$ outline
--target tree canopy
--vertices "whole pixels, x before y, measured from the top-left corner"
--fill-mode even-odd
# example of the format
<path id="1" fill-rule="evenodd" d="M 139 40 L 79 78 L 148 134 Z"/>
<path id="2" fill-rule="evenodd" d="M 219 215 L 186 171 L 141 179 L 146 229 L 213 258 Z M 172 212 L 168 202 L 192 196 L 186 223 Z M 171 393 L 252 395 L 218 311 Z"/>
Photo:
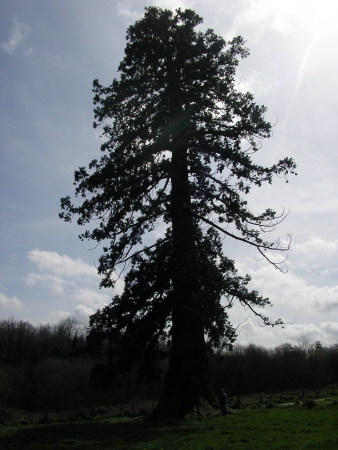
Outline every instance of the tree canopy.
<path id="1" fill-rule="evenodd" d="M 266 108 L 255 104 L 253 94 L 236 91 L 235 72 L 240 59 L 249 55 L 240 36 L 227 43 L 210 29 L 204 32 L 197 30 L 203 19 L 193 11 L 179 9 L 173 12 L 155 7 L 148 7 L 143 18 L 128 28 L 125 56 L 119 66 L 120 77 L 104 88 L 96 79 L 93 84 L 95 111 L 94 127 L 103 126 L 102 157 L 75 172 L 75 194 L 82 199 L 74 204 L 69 196 L 62 199 L 60 217 L 69 222 L 76 216 L 78 225 L 89 226 L 79 237 L 102 243 L 103 253 L 99 260 L 98 270 L 102 277 L 101 287 L 114 287 L 117 270 L 130 269 L 126 275 L 124 292 L 114 297 L 111 304 L 91 317 L 89 342 L 108 341 L 110 346 L 110 365 L 112 370 L 129 370 L 131 363 L 137 361 L 142 375 L 149 376 L 156 371 L 156 359 L 160 353 L 159 341 L 167 342 L 170 361 L 164 392 L 152 417 L 181 417 L 192 411 L 210 411 L 217 403 L 208 377 L 205 336 L 214 348 L 230 347 L 235 338 L 235 330 L 229 321 L 227 312 L 236 300 L 253 311 L 267 324 L 276 325 L 280 320 L 272 321 L 255 309 L 270 303 L 256 292 L 248 290 L 249 276 L 242 277 L 238 275 L 233 262 L 224 255 L 221 236 L 226 235 L 255 247 L 266 258 L 265 250 L 287 251 L 279 241 L 270 242 L 264 238 L 264 233 L 273 229 L 284 217 L 271 208 L 257 214 L 251 211 L 245 198 L 252 186 L 272 182 L 273 176 L 294 173 L 296 163 L 288 157 L 267 168 L 254 163 L 253 156 L 260 149 L 262 139 L 271 137 L 271 124 L 264 119 Z M 154 232 L 160 223 L 163 233 Z"/>

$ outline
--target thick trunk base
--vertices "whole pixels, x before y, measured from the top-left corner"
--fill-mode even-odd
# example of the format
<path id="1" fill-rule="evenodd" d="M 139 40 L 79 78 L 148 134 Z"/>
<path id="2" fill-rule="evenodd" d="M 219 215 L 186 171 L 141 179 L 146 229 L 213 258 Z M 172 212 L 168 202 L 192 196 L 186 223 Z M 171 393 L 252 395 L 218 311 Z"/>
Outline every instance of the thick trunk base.
<path id="1" fill-rule="evenodd" d="M 199 398 L 197 402 L 190 409 L 186 408 L 182 408 L 180 404 L 178 407 L 172 408 L 172 405 L 167 405 L 161 402 L 156 407 L 146 418 L 146 420 L 157 420 L 180 419 L 203 419 L 208 417 L 212 417 L 221 416 L 220 410 L 214 408 L 209 404 L 205 398 Z"/>
<path id="2" fill-rule="evenodd" d="M 145 420 L 157 420 L 180 419 L 201 419 L 219 416 L 221 415 L 221 411 L 215 407 L 214 407 L 204 398 L 198 398 L 193 405 L 182 405 L 182 401 L 178 402 L 172 402 L 174 401 L 167 402 L 164 400 L 160 400 L 159 404 L 155 408 L 150 414 L 146 416 Z"/>
<path id="3" fill-rule="evenodd" d="M 207 370 L 204 371 L 203 376 L 197 377 L 196 376 L 184 377 L 179 376 L 176 371 L 171 368 L 168 372 L 165 387 L 158 404 L 154 409 L 146 418 L 152 420 L 182 419 L 185 418 L 201 418 L 212 417 L 221 415 L 217 397 L 215 396 Z"/>
<path id="4" fill-rule="evenodd" d="M 146 420 L 157 420 L 180 419 L 201 419 L 209 417 L 221 416 L 221 410 L 216 406 L 212 406 L 205 398 L 201 397 L 195 400 L 193 404 L 189 403 L 185 403 L 183 399 L 166 399 L 162 397 L 155 409 L 146 417 Z"/>

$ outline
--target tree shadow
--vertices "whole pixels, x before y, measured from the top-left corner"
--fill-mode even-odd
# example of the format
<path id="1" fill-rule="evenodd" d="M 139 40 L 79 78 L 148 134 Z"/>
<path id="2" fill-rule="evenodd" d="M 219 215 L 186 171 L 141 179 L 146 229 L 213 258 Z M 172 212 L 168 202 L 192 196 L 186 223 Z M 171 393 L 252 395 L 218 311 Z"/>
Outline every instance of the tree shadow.
<path id="1" fill-rule="evenodd" d="M 155 422 L 131 420 L 115 422 L 111 421 L 77 422 L 73 423 L 30 426 L 20 428 L 12 432 L 6 432 L 6 435 L 0 438 L 0 447 L 9 450 L 20 449 L 25 448 L 26 450 L 45 449 L 63 449 L 68 448 L 88 450 L 94 448 L 98 448 L 102 450 L 106 448 L 133 448 L 132 446 L 137 444 L 149 442 L 153 443 L 159 440 L 169 442 L 179 438 L 182 435 L 186 436 L 192 433 L 196 435 L 199 431 L 202 432 L 204 427 L 199 428 L 199 422 L 183 420 L 153 421 Z"/>

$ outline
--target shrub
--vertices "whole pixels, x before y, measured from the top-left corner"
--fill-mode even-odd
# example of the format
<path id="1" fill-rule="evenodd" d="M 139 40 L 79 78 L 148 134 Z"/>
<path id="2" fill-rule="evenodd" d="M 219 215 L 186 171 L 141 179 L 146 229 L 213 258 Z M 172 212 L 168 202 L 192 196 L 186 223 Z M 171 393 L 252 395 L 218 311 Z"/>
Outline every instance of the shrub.
<path id="1" fill-rule="evenodd" d="M 309 409 L 310 409 L 316 406 L 316 404 L 314 400 L 312 399 L 308 399 L 304 402 L 304 406 Z"/>

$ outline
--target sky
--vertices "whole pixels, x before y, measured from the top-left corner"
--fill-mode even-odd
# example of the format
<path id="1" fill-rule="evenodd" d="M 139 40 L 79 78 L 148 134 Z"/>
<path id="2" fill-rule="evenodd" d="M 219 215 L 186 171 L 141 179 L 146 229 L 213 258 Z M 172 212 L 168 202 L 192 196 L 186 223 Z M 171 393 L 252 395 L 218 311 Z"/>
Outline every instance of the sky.
<path id="1" fill-rule="evenodd" d="M 113 292 L 99 288 L 100 279 L 95 267 L 102 250 L 93 243 L 81 242 L 77 236 L 83 231 L 76 223 L 68 224 L 59 219 L 60 198 L 74 193 L 73 176 L 75 170 L 100 156 L 100 129 L 93 129 L 92 81 L 98 77 L 102 85 L 109 85 L 117 74 L 117 67 L 123 56 L 126 28 L 144 15 L 144 7 L 153 5 L 174 10 L 179 7 L 194 9 L 204 20 L 201 30 L 211 28 L 227 40 L 242 35 L 251 55 L 239 64 L 237 75 L 237 90 L 253 92 L 257 103 L 267 107 L 266 119 L 275 124 L 272 138 L 262 142 L 262 149 L 254 157 L 255 162 L 270 165 L 287 156 L 296 160 L 298 177 L 276 178 L 272 185 L 253 189 L 248 199 L 251 210 L 258 212 L 268 207 L 291 212 L 274 234 L 284 240 L 291 232 L 294 245 L 288 256 L 285 275 L 259 258 L 255 249 L 227 238 L 224 242 L 224 253 L 235 260 L 239 273 L 252 275 L 251 286 L 274 304 L 266 311 L 272 318 L 283 317 L 284 327 L 264 327 L 254 315 L 236 305 L 229 315 L 238 331 L 238 343 L 270 347 L 282 344 L 307 345 L 319 340 L 324 346 L 338 343 L 338 206 L 337 202 L 338 136 L 338 28 L 336 24 L 338 5 L 337 0 L 187 0 L 127 1 L 105 0 L 0 0 L 0 72 L 2 91 L 0 98 L 0 225 L 1 229 L 0 274 L 0 320 L 12 317 L 35 324 L 56 322 L 70 315 L 87 324 L 88 316 L 110 302 Z M 122 293 L 124 279 L 119 279 L 115 293 Z"/>

